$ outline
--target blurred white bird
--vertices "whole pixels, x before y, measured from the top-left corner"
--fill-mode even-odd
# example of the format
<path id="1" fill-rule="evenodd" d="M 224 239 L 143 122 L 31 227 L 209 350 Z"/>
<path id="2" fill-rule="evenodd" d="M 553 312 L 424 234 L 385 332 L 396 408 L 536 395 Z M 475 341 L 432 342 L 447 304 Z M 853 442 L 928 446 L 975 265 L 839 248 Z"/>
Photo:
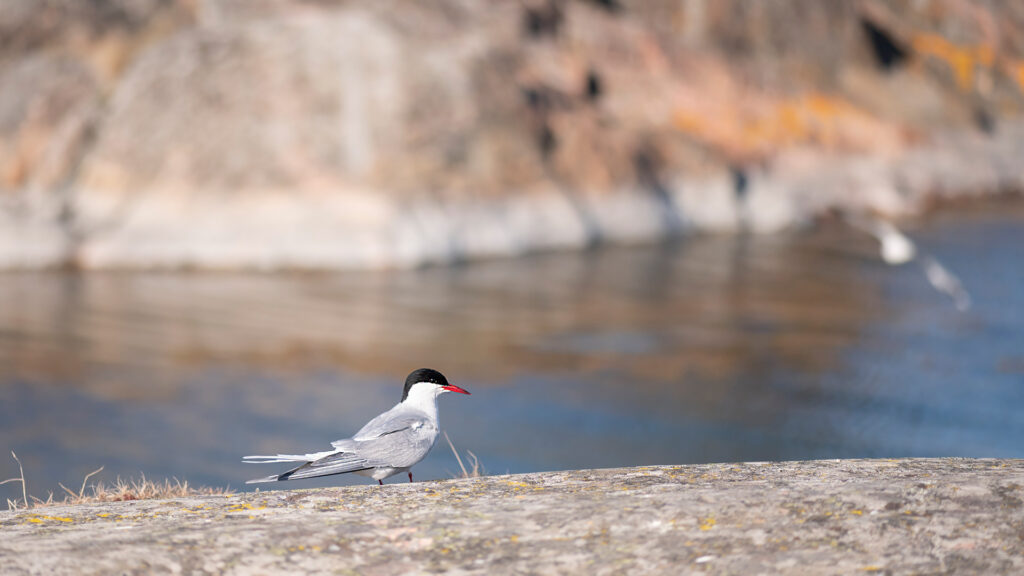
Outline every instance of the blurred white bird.
<path id="1" fill-rule="evenodd" d="M 924 267 L 925 273 L 931 284 L 938 290 L 951 296 L 957 309 L 961 311 L 965 311 L 970 308 L 972 302 L 969 294 L 963 287 L 959 279 L 933 257 L 927 256 L 922 259 L 922 266 Z"/>
<path id="2" fill-rule="evenodd" d="M 921 255 L 913 242 L 890 222 L 878 218 L 861 215 L 848 215 L 847 220 L 853 227 L 869 233 L 880 242 L 880 251 L 883 261 L 891 265 L 902 265 L 918 258 L 931 285 L 937 290 L 951 297 L 956 308 L 961 311 L 969 309 L 971 305 L 970 295 L 957 277 L 934 257 L 929 255 Z"/>
<path id="3" fill-rule="evenodd" d="M 872 221 L 870 231 L 880 242 L 882 259 L 889 265 L 899 265 L 907 263 L 915 258 L 917 251 L 913 242 L 889 222 L 877 219 Z"/>

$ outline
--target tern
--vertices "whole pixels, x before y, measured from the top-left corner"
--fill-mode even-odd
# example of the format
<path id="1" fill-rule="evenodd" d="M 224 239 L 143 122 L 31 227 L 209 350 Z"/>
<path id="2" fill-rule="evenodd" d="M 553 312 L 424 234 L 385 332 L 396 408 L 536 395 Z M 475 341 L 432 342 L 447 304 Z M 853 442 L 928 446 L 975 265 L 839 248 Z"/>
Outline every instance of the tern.
<path id="1" fill-rule="evenodd" d="M 956 275 L 940 263 L 937 258 L 920 252 L 913 241 L 905 235 L 891 223 L 880 218 L 860 215 L 852 215 L 847 217 L 848 222 L 854 227 L 870 234 L 879 241 L 882 260 L 893 266 L 903 265 L 917 259 L 923 268 L 927 279 L 935 289 L 951 297 L 956 308 L 961 311 L 965 311 L 971 307 L 971 297 Z"/>
<path id="2" fill-rule="evenodd" d="M 471 394 L 463 388 L 450 384 L 440 372 L 430 369 L 418 369 L 409 374 L 405 381 L 402 399 L 396 406 L 374 418 L 351 437 L 332 442 L 333 450 L 300 455 L 246 456 L 242 461 L 250 463 L 302 462 L 299 466 L 284 473 L 246 481 L 247 484 L 294 480 L 348 473 L 354 473 L 373 478 L 383 485 L 383 479 L 406 472 L 412 483 L 411 467 L 419 462 L 429 453 L 439 435 L 439 423 L 437 409 L 437 397 L 447 392 Z"/>

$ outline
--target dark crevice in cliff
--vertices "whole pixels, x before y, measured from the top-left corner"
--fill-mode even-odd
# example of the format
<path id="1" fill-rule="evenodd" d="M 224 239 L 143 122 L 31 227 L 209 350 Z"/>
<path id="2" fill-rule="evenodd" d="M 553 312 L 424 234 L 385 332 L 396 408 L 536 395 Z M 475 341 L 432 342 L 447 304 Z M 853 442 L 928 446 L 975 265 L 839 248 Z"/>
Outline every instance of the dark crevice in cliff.
<path id="1" fill-rule="evenodd" d="M 523 30 L 525 35 L 530 38 L 537 39 L 548 37 L 553 38 L 557 36 L 564 21 L 564 13 L 561 2 L 557 0 L 550 0 L 536 6 L 525 6 L 523 16 Z"/>
<path id="2" fill-rule="evenodd" d="M 616 0 L 585 0 L 585 2 L 596 6 L 611 13 L 615 14 L 623 10 L 622 4 Z"/>
<path id="3" fill-rule="evenodd" d="M 661 176 L 662 162 L 659 158 L 655 149 L 650 146 L 642 146 L 634 153 L 633 164 L 639 186 L 654 198 L 658 205 L 666 233 L 671 236 L 681 232 L 683 225 L 673 195 Z"/>
<path id="4" fill-rule="evenodd" d="M 878 68 L 885 71 L 891 71 L 903 65 L 908 57 L 908 49 L 890 33 L 867 18 L 862 18 L 859 23 L 871 47 L 875 62 Z"/>
<path id="5" fill-rule="evenodd" d="M 86 240 L 88 235 L 81 224 L 76 207 L 75 192 L 81 169 L 90 153 L 94 148 L 98 138 L 98 125 L 105 109 L 105 101 L 99 105 L 99 109 L 83 129 L 80 141 L 73 152 L 68 172 L 64 180 L 58 187 L 56 192 L 59 200 L 58 227 L 64 238 L 66 258 L 64 265 L 69 268 L 77 270 L 80 266 L 80 251 Z"/>
<path id="6" fill-rule="evenodd" d="M 595 70 L 592 69 L 588 71 L 585 82 L 585 90 L 584 92 L 587 99 L 591 101 L 597 101 L 602 95 L 604 90 L 601 78 Z"/>

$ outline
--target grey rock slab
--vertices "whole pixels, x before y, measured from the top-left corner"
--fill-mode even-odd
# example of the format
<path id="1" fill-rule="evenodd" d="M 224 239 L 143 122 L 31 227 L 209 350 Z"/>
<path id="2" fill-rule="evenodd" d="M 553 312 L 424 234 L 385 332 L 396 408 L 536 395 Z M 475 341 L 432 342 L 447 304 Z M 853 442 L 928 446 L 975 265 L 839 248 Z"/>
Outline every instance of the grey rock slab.
<path id="1" fill-rule="evenodd" d="M 1024 574 L 1024 460 L 968 459 L 903 459 L 720 464 L 552 472 L 379 486 L 257 492 L 234 495 L 52 507 L 0 513 L 0 565 L 5 574 L 68 573 L 349 573 L 372 574 L 421 573 L 643 573 L 800 574 L 909 573 Z"/>

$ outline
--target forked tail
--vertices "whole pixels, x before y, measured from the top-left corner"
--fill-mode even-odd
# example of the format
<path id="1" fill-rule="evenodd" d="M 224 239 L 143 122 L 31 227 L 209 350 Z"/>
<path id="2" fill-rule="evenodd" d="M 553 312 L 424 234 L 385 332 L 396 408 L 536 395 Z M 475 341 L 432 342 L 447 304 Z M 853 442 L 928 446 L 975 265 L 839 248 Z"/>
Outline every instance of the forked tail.
<path id="1" fill-rule="evenodd" d="M 243 462 L 260 464 L 267 463 L 292 462 L 303 462 L 299 466 L 283 473 L 246 481 L 246 484 L 264 483 L 318 477 L 366 470 L 374 467 L 365 459 L 354 454 L 341 452 L 325 452 L 313 454 L 299 455 L 249 456 L 243 457 Z"/>

